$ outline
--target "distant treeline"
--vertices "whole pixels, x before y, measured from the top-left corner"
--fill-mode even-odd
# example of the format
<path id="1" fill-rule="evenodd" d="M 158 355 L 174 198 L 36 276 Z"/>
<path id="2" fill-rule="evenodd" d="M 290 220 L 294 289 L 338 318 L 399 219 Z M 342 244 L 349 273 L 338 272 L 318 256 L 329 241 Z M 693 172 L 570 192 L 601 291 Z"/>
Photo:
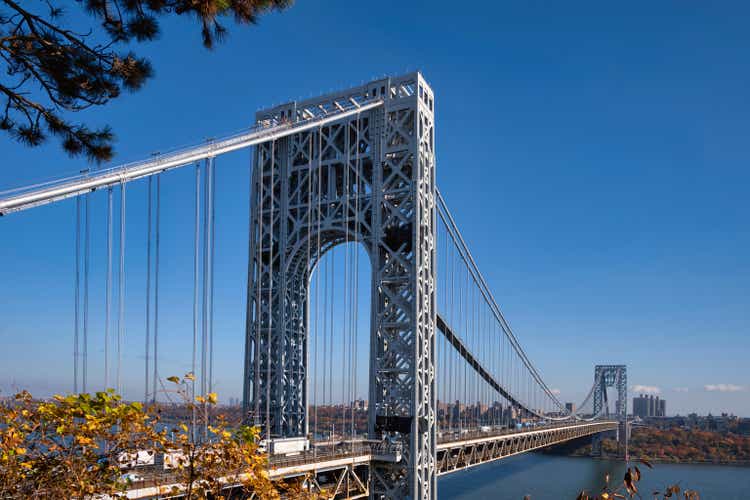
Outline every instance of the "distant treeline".
<path id="1" fill-rule="evenodd" d="M 691 429 L 672 428 L 664 430 L 647 427 L 635 427 L 632 432 L 629 447 L 630 457 L 647 457 L 655 462 L 682 463 L 713 463 L 750 465 L 750 436 L 740 435 L 729 432 L 710 431 Z M 552 453 L 576 456 L 588 456 L 591 451 L 590 440 L 579 440 L 574 445 L 551 450 Z M 603 439 L 602 444 L 602 458 L 613 458 L 619 455 L 617 442 L 611 439 Z"/>

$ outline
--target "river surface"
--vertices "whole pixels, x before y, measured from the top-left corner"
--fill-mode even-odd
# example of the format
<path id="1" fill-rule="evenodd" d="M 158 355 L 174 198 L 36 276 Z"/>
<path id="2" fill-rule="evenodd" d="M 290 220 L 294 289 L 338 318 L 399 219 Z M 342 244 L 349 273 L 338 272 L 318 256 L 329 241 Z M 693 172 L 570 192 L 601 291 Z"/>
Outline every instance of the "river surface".
<path id="1" fill-rule="evenodd" d="M 574 500 L 579 492 L 584 489 L 591 493 L 601 491 L 606 473 L 611 473 L 613 486 L 615 481 L 621 483 L 625 470 L 624 464 L 619 462 L 528 453 L 440 477 L 438 481 L 438 500 L 473 500 L 496 499 L 523 500 L 525 494 L 533 500 Z M 679 482 L 681 488 L 698 490 L 701 500 L 750 500 L 750 467 L 708 465 L 655 464 L 653 470 L 639 464 L 643 476 L 638 486 L 643 499 L 652 500 L 651 492 Z"/>

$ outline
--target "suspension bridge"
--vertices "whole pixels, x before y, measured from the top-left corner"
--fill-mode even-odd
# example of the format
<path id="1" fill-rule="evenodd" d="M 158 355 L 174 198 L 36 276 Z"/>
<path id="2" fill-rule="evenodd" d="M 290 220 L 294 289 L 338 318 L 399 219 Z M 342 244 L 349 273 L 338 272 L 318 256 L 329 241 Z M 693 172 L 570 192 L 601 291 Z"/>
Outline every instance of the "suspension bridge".
<path id="1" fill-rule="evenodd" d="M 242 411 L 244 421 L 261 427 L 273 477 L 309 476 L 309 488 L 328 491 L 331 498 L 435 499 L 437 476 L 567 441 L 615 433 L 626 447 L 627 374 L 625 365 L 597 365 L 586 398 L 576 406 L 563 404 L 528 357 L 502 313 L 436 183 L 434 94 L 420 72 L 377 80 L 355 88 L 258 112 L 253 126 L 242 132 L 132 163 L 0 193 L 0 215 L 5 216 L 74 198 L 76 205 L 75 303 L 73 334 L 73 391 L 85 391 L 102 384 L 123 391 L 122 360 L 125 338 L 126 229 L 127 184 L 141 180 L 148 183 L 146 228 L 145 336 L 144 401 L 155 401 L 159 392 L 160 329 L 161 185 L 175 169 L 194 168 L 194 190 L 184 196 L 194 203 L 192 263 L 192 366 L 202 395 L 214 390 L 215 172 L 221 155 L 241 149 L 251 150 L 245 347 Z M 106 196 L 106 286 L 103 372 L 94 379 L 89 366 L 91 233 L 90 198 Z M 145 480 L 128 493 L 129 498 L 153 498 L 159 491 Z M 617 393 L 611 410 L 608 389 Z"/>

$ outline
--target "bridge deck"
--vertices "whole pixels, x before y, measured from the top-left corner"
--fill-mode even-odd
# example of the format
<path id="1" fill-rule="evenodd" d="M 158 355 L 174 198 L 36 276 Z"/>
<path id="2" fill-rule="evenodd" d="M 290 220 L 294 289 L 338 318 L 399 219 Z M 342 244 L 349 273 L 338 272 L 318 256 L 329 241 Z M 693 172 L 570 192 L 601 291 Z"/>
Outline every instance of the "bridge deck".
<path id="1" fill-rule="evenodd" d="M 561 424 L 514 432 L 496 433 L 484 433 L 478 432 L 468 433 L 457 438 L 453 437 L 442 441 L 438 440 L 437 451 L 437 474 L 442 475 L 511 456 L 586 436 L 618 429 L 617 421 L 602 421 L 585 423 L 567 424 Z"/>
<path id="2" fill-rule="evenodd" d="M 438 437 L 437 452 L 437 469 L 439 476 L 522 453 L 602 432 L 617 430 L 617 421 L 598 421 L 550 425 L 541 427 L 484 432 L 476 430 L 445 433 Z M 400 457 L 399 452 L 377 444 L 362 441 L 333 444 L 319 443 L 311 450 L 292 456 L 274 456 L 269 458 L 269 475 L 275 479 L 291 478 L 302 475 L 314 476 L 316 485 L 332 484 L 335 491 L 340 491 L 341 479 L 348 474 L 358 482 L 359 478 L 354 471 L 358 468 L 367 467 L 373 461 L 397 461 Z M 174 484 L 174 476 L 167 471 L 152 470 L 145 481 L 136 484 L 127 494 L 128 499 L 142 499 L 154 497 L 181 485 Z M 359 482 L 360 487 L 357 491 L 362 495 L 366 494 L 366 480 Z M 241 476 L 225 479 L 228 485 L 243 480 Z"/>

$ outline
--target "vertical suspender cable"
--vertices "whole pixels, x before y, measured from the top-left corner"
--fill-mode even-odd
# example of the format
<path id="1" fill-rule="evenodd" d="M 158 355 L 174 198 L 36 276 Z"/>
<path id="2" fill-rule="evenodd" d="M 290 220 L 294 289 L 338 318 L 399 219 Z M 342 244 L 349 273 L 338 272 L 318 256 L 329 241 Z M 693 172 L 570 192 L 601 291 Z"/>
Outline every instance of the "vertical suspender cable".
<path id="1" fill-rule="evenodd" d="M 331 291 L 333 288 L 333 272 L 334 264 L 333 253 L 326 260 L 324 291 L 324 308 L 323 306 L 325 338 L 323 347 L 328 356 L 328 364 L 324 361 L 324 387 L 326 384 L 326 378 L 328 384 L 329 412 L 333 405 L 333 386 L 332 382 L 333 358 L 333 335 L 334 331 L 333 318 L 333 294 L 329 292 L 329 268 L 331 269 L 330 280 Z M 317 139 L 318 147 L 317 152 L 319 176 L 318 180 L 319 192 L 318 196 L 319 200 L 318 205 L 321 218 L 322 216 L 321 208 L 323 188 L 322 179 L 323 174 L 322 155 L 322 127 L 318 127 Z M 328 214 L 331 206 L 330 193 L 330 180 L 326 192 L 326 213 Z M 320 243 L 320 237 L 318 237 L 317 244 L 317 250 L 322 256 L 322 249 Z M 333 440 L 333 427 L 329 431 L 330 440 Z M 334 418 L 330 418 L 330 422 L 332 426 L 334 425 Z M 329 377 L 325 376 L 326 371 Z"/>
<path id="2" fill-rule="evenodd" d="M 329 316 L 330 339 L 329 346 L 329 375 L 328 379 L 329 387 L 329 395 L 331 402 L 331 408 L 334 404 L 333 383 L 333 359 L 335 326 L 334 325 L 334 309 L 335 311 L 334 299 L 336 295 L 335 290 L 335 261 L 336 263 L 335 254 L 331 254 L 330 261 L 330 289 L 328 299 L 328 303 L 330 308 L 328 312 Z M 333 441 L 335 432 L 335 417 L 330 420 L 332 425 L 331 432 L 331 438 Z M 327 204 L 330 210 L 330 199 Z"/>
<path id="3" fill-rule="evenodd" d="M 210 222 L 211 216 L 210 212 L 211 206 L 211 174 L 212 160 L 208 157 L 205 162 L 203 226 L 203 265 L 202 288 L 203 297 L 202 310 L 201 360 L 201 393 L 203 397 L 207 394 L 208 380 L 208 353 L 209 331 L 209 309 L 210 273 Z M 207 439 L 208 429 L 208 407 L 204 405 L 204 438 Z"/>
<path id="4" fill-rule="evenodd" d="M 442 380 L 440 381 L 443 391 L 443 404 L 445 411 L 449 411 L 448 400 L 448 391 L 447 360 L 449 346 L 446 338 L 442 336 L 443 343 L 442 361 L 441 365 L 442 371 Z M 443 231 L 444 246 L 443 250 L 444 264 L 441 271 L 443 276 L 443 287 L 442 294 L 444 298 L 444 310 L 448 311 L 448 275 L 447 271 L 448 267 L 448 238 L 446 230 Z M 443 425 L 445 428 L 448 420 L 448 415 L 444 414 Z M 448 315 L 449 321 L 453 319 Z"/>
<path id="5" fill-rule="evenodd" d="M 478 301 L 476 289 L 472 286 L 471 291 L 472 303 L 473 339 L 473 345 L 472 352 L 476 353 L 477 358 L 480 362 L 482 361 L 481 352 L 477 349 L 481 342 L 481 326 L 478 320 Z M 472 373 L 473 394 L 473 398 L 476 402 L 476 406 L 481 406 L 479 390 L 480 390 L 479 384 L 480 380 L 476 372 Z M 477 426 L 479 421 L 479 407 L 474 412 L 474 425 Z"/>
<path id="6" fill-rule="evenodd" d="M 467 347 L 471 352 L 478 354 L 476 347 L 478 334 L 478 326 L 476 320 L 476 309 L 475 290 L 473 286 L 469 288 L 467 284 L 467 291 L 469 299 L 469 320 L 470 324 L 469 329 L 469 335 Z M 477 378 L 472 369 L 470 372 L 469 390 L 472 398 L 469 401 L 473 407 L 477 400 L 476 381 Z M 470 415 L 472 419 L 472 425 L 475 425 L 476 412 L 476 408 L 474 408 Z"/>
<path id="7" fill-rule="evenodd" d="M 80 281 L 81 227 L 81 201 L 80 197 L 76 197 L 76 221 L 75 244 L 75 277 L 74 286 L 75 290 L 74 315 L 74 344 L 73 348 L 74 376 L 73 387 L 74 393 L 78 393 L 79 340 L 80 316 L 79 305 L 80 307 Z"/>
<path id="8" fill-rule="evenodd" d="M 484 356 L 482 355 L 485 350 L 484 347 L 484 332 L 482 329 L 482 324 L 479 317 L 479 294 L 475 289 L 474 294 L 474 301 L 475 305 L 474 314 L 475 322 L 477 333 L 475 340 L 474 348 L 480 361 L 484 365 L 485 363 Z M 474 384 L 476 387 L 476 393 L 477 401 L 479 405 L 479 409 L 477 417 L 477 425 L 481 425 L 481 420 L 482 380 L 476 372 L 474 374 Z"/>
<path id="9" fill-rule="evenodd" d="M 490 312 L 488 312 L 488 320 L 490 323 L 490 328 L 493 340 L 494 347 L 493 348 L 493 373 L 497 380 L 500 380 L 500 339 L 497 330 L 497 325 L 492 318 Z M 496 427 L 499 423 L 497 412 L 498 406 L 494 403 L 499 403 L 497 395 L 492 391 L 493 399 L 493 422 Z"/>
<path id="10" fill-rule="evenodd" d="M 450 319 L 453 325 L 458 325 L 454 315 L 454 303 L 455 281 L 455 260 L 453 246 L 451 244 L 451 257 L 450 261 L 451 265 L 450 267 L 451 271 L 450 292 L 450 304 L 449 308 L 450 314 Z M 450 372 L 449 381 L 450 386 L 449 395 L 452 404 L 455 402 L 454 393 L 454 383 L 455 379 L 453 367 L 454 353 L 451 351 L 449 360 L 450 364 L 449 374 Z M 453 416 L 454 414 L 453 406 L 451 404 L 449 418 L 449 428 L 453 430 L 454 420 Z"/>
<path id="11" fill-rule="evenodd" d="M 210 244 L 209 253 L 210 257 L 209 262 L 209 268 L 210 272 L 209 277 L 209 325 L 208 329 L 209 337 L 209 366 L 208 391 L 213 392 L 214 342 L 214 274 L 215 252 L 215 162 L 214 158 L 210 158 L 210 216 L 209 223 L 211 228 L 209 246 Z"/>
<path id="12" fill-rule="evenodd" d="M 152 177 L 149 177 L 148 182 L 147 219 L 147 246 L 146 299 L 146 317 L 145 340 L 145 375 L 144 398 L 144 404 L 149 401 L 148 395 L 149 389 L 149 368 L 150 340 L 151 316 L 151 284 L 152 234 L 152 196 L 153 186 Z"/>
<path id="13" fill-rule="evenodd" d="M 344 198 L 343 205 L 344 210 L 343 215 L 343 220 L 345 228 L 344 267 L 344 327 L 343 357 L 344 363 L 342 367 L 342 400 L 343 413 L 341 425 L 343 437 L 346 429 L 346 414 L 347 396 L 350 396 L 348 389 L 351 379 L 351 359 L 349 355 L 350 348 L 349 344 L 351 333 L 351 309 L 350 298 L 351 288 L 349 282 L 350 278 L 349 237 L 349 205 L 350 199 L 349 195 L 350 189 L 349 182 L 350 160 L 350 136 L 348 120 L 344 126 L 346 130 L 345 143 L 346 151 L 345 166 L 344 170 L 343 193 Z M 349 397 L 350 404 L 351 406 L 351 398 Z"/>
<path id="14" fill-rule="evenodd" d="M 159 288 L 160 254 L 160 185 L 161 175 L 158 174 L 156 180 L 156 206 L 155 229 L 155 272 L 154 295 L 154 323 L 153 346 L 153 366 L 152 389 L 152 402 L 156 402 L 158 372 L 158 339 L 159 317 Z"/>
<path id="15" fill-rule="evenodd" d="M 318 371 L 320 366 L 318 362 L 318 339 L 320 332 L 319 326 L 320 310 L 320 275 L 322 271 L 320 250 L 317 244 L 318 249 L 315 254 L 317 260 L 316 265 L 315 303 L 316 307 L 315 313 L 314 354 L 314 376 L 311 377 L 310 368 L 308 363 L 306 376 L 308 381 L 313 380 L 314 421 L 313 432 L 313 439 L 317 439 L 318 417 L 318 408 L 320 404 L 318 397 Z M 312 269 L 310 265 L 311 255 L 311 244 L 313 200 L 313 188 L 312 181 L 313 175 L 312 162 L 313 148 L 313 131 L 307 133 L 308 143 L 308 183 L 307 206 L 307 251 L 305 267 L 305 282 L 308 292 L 306 297 L 307 307 L 306 329 L 310 324 L 310 313 L 309 306 L 311 302 L 309 294 L 309 289 L 312 283 L 308 274 L 308 269 Z M 318 196 L 317 227 L 316 236 L 319 240 L 320 211 L 319 194 Z M 314 453 L 318 450 L 314 446 Z"/>
<path id="16" fill-rule="evenodd" d="M 351 301 L 352 288 L 351 283 L 351 254 L 349 242 L 350 188 L 350 160 L 351 146 L 349 126 L 348 121 L 345 125 L 346 129 L 346 136 L 345 141 L 346 153 L 343 188 L 343 193 L 345 197 L 344 206 L 345 243 L 344 250 L 344 330 L 343 359 L 345 360 L 343 377 L 344 383 L 342 388 L 343 392 L 342 402 L 344 406 L 344 411 L 342 419 L 342 437 L 347 429 L 346 413 L 347 409 L 347 399 L 351 411 L 351 343 L 352 316 Z"/>
<path id="17" fill-rule="evenodd" d="M 204 191 L 205 195 L 204 208 L 203 263 L 203 308 L 202 312 L 203 324 L 202 353 L 202 385 L 201 389 L 203 395 L 207 394 L 209 382 L 209 357 L 210 299 L 211 253 L 211 221 L 212 217 L 211 212 L 212 201 L 211 174 L 213 163 L 212 158 L 207 158 L 205 164 L 205 171 L 206 175 L 204 183 Z"/>
<path id="18" fill-rule="evenodd" d="M 200 164 L 196 164 L 195 177 L 195 201 L 194 220 L 194 239 L 193 294 L 193 340 L 192 351 L 191 372 L 193 376 L 192 385 L 192 394 L 195 398 L 196 355 L 197 357 L 198 328 L 198 322 L 199 318 L 198 303 L 199 286 L 198 282 L 199 266 L 199 246 L 200 224 Z M 196 414 L 194 406 L 191 417 L 192 424 L 191 429 L 191 435 L 195 440 Z"/>
<path id="19" fill-rule="evenodd" d="M 118 321 L 117 344 L 117 387 L 118 393 L 123 394 L 123 389 L 121 375 L 122 352 L 125 330 L 124 304 L 125 286 L 125 234 L 126 212 L 126 202 L 125 183 L 123 182 L 120 187 L 120 193 L 121 197 L 120 204 L 120 221 L 119 258 L 118 283 L 119 287 L 118 302 Z"/>
<path id="20" fill-rule="evenodd" d="M 322 323 L 323 338 L 322 341 L 323 359 L 321 367 L 322 373 L 322 395 L 321 399 L 324 406 L 328 406 L 328 399 L 331 395 L 327 393 L 327 381 L 328 363 L 333 362 L 328 360 L 328 308 L 328 280 L 329 260 L 327 257 L 324 262 L 325 266 L 321 268 L 319 272 L 323 273 L 324 279 L 322 314 L 323 318 Z M 319 260 L 323 264 L 323 258 L 318 245 L 317 251 Z M 316 303 L 320 304 L 320 291 L 318 288 Z"/>
<path id="21" fill-rule="evenodd" d="M 83 320 L 83 342 L 82 365 L 82 392 L 87 393 L 87 371 L 88 339 L 89 300 L 89 279 L 90 257 L 90 205 L 89 201 L 90 195 L 86 194 L 84 199 L 85 215 L 84 244 L 84 277 Z"/>
<path id="22" fill-rule="evenodd" d="M 358 366 L 359 327 L 358 323 L 359 315 L 359 261 L 360 253 L 359 248 L 356 244 L 354 249 L 355 265 L 354 275 L 355 277 L 354 290 L 354 343 L 353 394 L 355 401 L 357 398 L 357 384 L 358 378 L 357 374 Z M 361 192 L 360 177 L 361 162 L 360 155 L 360 134 L 361 122 L 360 115 L 358 112 L 356 122 L 357 126 L 355 152 L 356 155 L 355 160 L 355 185 L 356 189 L 355 208 L 355 241 L 360 230 L 359 225 L 360 197 Z M 356 432 L 355 418 L 352 414 L 352 421 L 353 433 Z"/>
<path id="23" fill-rule="evenodd" d="M 260 422 L 260 376 L 262 354 L 260 349 L 261 345 L 262 329 L 262 300 L 261 296 L 262 290 L 263 259 L 262 255 L 263 237 L 264 182 L 263 177 L 264 173 L 263 158 L 263 147 L 262 145 L 256 149 L 256 158 L 257 164 L 260 168 L 253 171 L 251 175 L 257 175 L 258 182 L 257 193 L 252 193 L 258 196 L 257 202 L 259 207 L 257 212 L 256 219 L 258 234 L 256 238 L 257 258 L 255 275 L 256 285 L 256 298 L 255 302 L 256 310 L 254 335 L 255 339 L 254 351 L 254 375 L 253 392 L 254 406 L 253 410 L 256 423 Z"/>
<path id="24" fill-rule="evenodd" d="M 107 193 L 107 214 L 106 235 L 107 257 L 105 303 L 104 355 L 104 386 L 105 390 L 109 388 L 109 353 L 110 341 L 109 334 L 111 322 L 111 302 L 112 280 L 112 258 L 113 228 L 112 222 L 113 216 L 113 192 L 110 186 Z"/>
<path id="25" fill-rule="evenodd" d="M 206 396 L 210 384 L 210 328 L 211 306 L 210 299 L 212 266 L 213 260 L 211 251 L 212 241 L 212 222 L 213 218 L 212 209 L 213 205 L 212 196 L 212 182 L 213 158 L 206 158 L 206 178 L 204 184 L 205 193 L 204 216 L 204 231 L 203 290 L 203 331 L 202 354 L 202 395 Z M 204 406 L 205 410 L 204 429 L 204 439 L 208 437 L 208 406 Z"/>
<path id="26" fill-rule="evenodd" d="M 471 292 L 472 309 L 471 314 L 472 314 L 473 346 L 470 348 L 471 352 L 476 353 L 477 358 L 481 363 L 481 355 L 477 348 L 481 339 L 481 329 L 478 321 L 477 312 L 477 295 L 475 287 L 473 285 L 470 290 Z M 477 373 L 472 370 L 471 372 L 472 378 L 472 397 L 475 407 L 472 413 L 474 426 L 478 426 L 478 410 L 477 406 L 480 406 L 479 399 L 479 379 Z"/>
<path id="27" fill-rule="evenodd" d="M 353 397 L 356 402 L 357 398 L 357 384 L 358 378 L 357 374 L 358 366 L 359 326 L 358 324 L 359 316 L 359 259 L 360 253 L 358 244 L 354 246 L 354 252 L 355 265 L 354 272 L 354 331 L 353 368 Z M 357 236 L 360 232 L 359 223 L 360 199 L 361 190 L 360 179 L 361 160 L 360 157 L 360 134 L 361 122 L 360 115 L 358 112 L 356 121 L 357 131 L 356 130 L 355 159 L 355 222 L 354 226 L 355 230 L 354 238 L 357 243 Z M 356 433 L 356 426 L 354 412 L 352 414 L 352 434 Z"/>
<path id="28" fill-rule="evenodd" d="M 274 185 L 275 163 L 275 138 L 271 144 L 270 167 L 270 181 L 269 185 L 270 189 L 269 224 L 269 270 L 268 274 L 269 278 L 268 289 L 268 315 L 267 360 L 266 409 L 267 439 L 270 440 L 271 432 L 270 425 L 271 371 L 271 348 L 273 321 L 273 313 L 274 309 L 273 300 L 273 281 L 274 277 L 273 266 L 274 258 L 273 254 L 274 232 Z"/>
<path id="29" fill-rule="evenodd" d="M 322 370 L 323 374 L 322 381 L 322 400 L 324 405 L 328 404 L 328 398 L 331 398 L 332 394 L 327 392 L 327 375 L 332 358 L 329 360 L 327 355 L 328 351 L 328 288 L 329 278 L 328 274 L 329 266 L 329 258 L 325 258 L 325 267 L 321 268 L 318 274 L 323 273 L 324 277 L 323 304 L 322 310 L 323 320 L 323 359 Z M 316 245 L 315 250 L 319 262 L 323 262 L 323 254 L 320 243 L 320 223 L 322 216 L 322 196 L 323 188 L 322 181 L 323 173 L 321 143 L 322 128 L 318 127 L 316 136 L 311 134 L 310 139 L 312 143 L 313 136 L 317 138 L 318 145 L 317 152 L 317 170 L 318 174 L 317 179 L 317 224 Z M 318 287 L 316 303 L 320 304 L 320 290 L 318 281 Z M 311 145 L 312 151 L 316 150 Z"/>
<path id="30" fill-rule="evenodd" d="M 466 277 L 465 284 L 462 290 L 462 297 L 463 307 L 460 308 L 463 318 L 464 339 L 465 345 L 468 345 L 469 323 L 469 306 L 468 301 L 469 297 L 468 278 L 468 271 L 465 271 Z M 464 402 L 468 407 L 468 363 L 462 363 L 464 368 L 463 373 L 463 398 Z M 462 422 L 463 422 L 463 428 L 467 427 L 468 419 L 468 412 L 464 411 Z"/>
<path id="31" fill-rule="evenodd" d="M 207 388 L 207 338 L 208 318 L 207 314 L 208 302 L 208 237 L 209 229 L 208 225 L 209 209 L 209 187 L 210 169 L 209 160 L 206 158 L 204 167 L 205 175 L 205 179 L 203 183 L 203 227 L 202 250 L 202 295 L 201 318 L 200 356 L 201 370 L 200 385 L 201 395 L 205 396 Z"/>
<path id="32" fill-rule="evenodd" d="M 497 329 L 497 324 L 492 317 L 490 312 L 488 312 L 493 337 L 495 344 L 493 351 L 494 353 L 494 373 L 497 380 L 501 380 L 501 356 L 502 342 Z M 495 410 L 494 422 L 496 426 L 501 424 L 502 413 L 497 413 L 502 411 L 502 401 L 497 395 L 493 393 L 494 401 L 498 405 L 494 405 L 496 409 Z"/>
<path id="33" fill-rule="evenodd" d="M 256 201 L 258 208 L 256 219 L 258 233 L 256 239 L 257 257 L 255 275 L 256 284 L 255 311 L 255 327 L 254 334 L 255 340 L 254 351 L 254 379 L 253 390 L 254 406 L 253 410 L 255 422 L 259 425 L 261 424 L 261 410 L 260 406 L 261 396 L 261 367 L 263 354 L 261 350 L 262 342 L 262 296 L 263 255 L 262 250 L 264 234 L 263 235 L 264 185 L 263 146 L 256 147 L 256 159 L 258 168 L 254 169 L 250 174 L 257 176 L 257 190 L 251 194 L 257 196 Z"/>

